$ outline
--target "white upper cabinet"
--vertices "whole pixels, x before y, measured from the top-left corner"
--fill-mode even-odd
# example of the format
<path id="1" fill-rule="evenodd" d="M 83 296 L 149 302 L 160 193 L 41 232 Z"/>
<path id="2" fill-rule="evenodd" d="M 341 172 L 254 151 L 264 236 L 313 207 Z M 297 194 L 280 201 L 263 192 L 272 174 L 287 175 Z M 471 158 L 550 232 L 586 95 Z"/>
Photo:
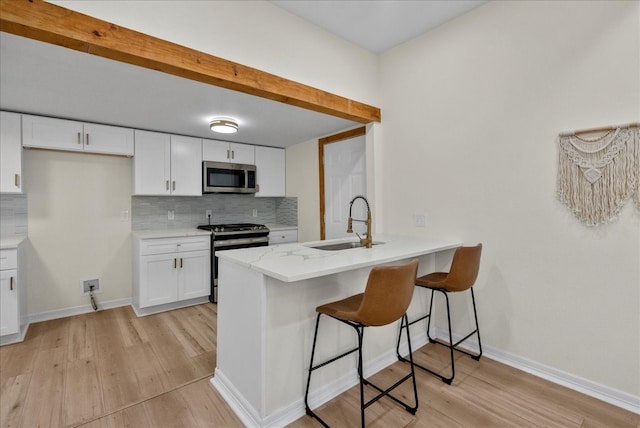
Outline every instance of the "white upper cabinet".
<path id="1" fill-rule="evenodd" d="M 171 136 L 171 176 L 172 183 L 171 187 L 172 195 L 183 195 L 202 196 L 202 140 L 197 138 L 180 136 Z"/>
<path id="2" fill-rule="evenodd" d="M 21 115 L 17 113 L 6 112 L 2 111 L 0 114 L 0 193 L 22 193 L 22 153 L 21 130 Z"/>
<path id="3" fill-rule="evenodd" d="M 134 152 L 134 132 L 132 129 L 113 126 L 84 123 L 84 150 L 95 153 L 114 154 L 120 154 L 129 156 L 133 156 Z"/>
<path id="4" fill-rule="evenodd" d="M 171 156 L 170 135 L 161 133 L 135 130 L 134 178 L 134 194 L 139 195 L 171 195 Z"/>
<path id="5" fill-rule="evenodd" d="M 23 115 L 22 122 L 22 143 L 24 147 L 40 148 L 119 155 L 132 156 L 134 151 L 133 146 L 133 138 L 134 134 L 132 129 L 112 126 L 93 124 L 61 119 L 28 115 Z"/>
<path id="6" fill-rule="evenodd" d="M 255 150 L 256 180 L 260 190 L 254 196 L 261 197 L 282 197 L 286 196 L 286 164 L 285 150 L 280 148 L 256 146 Z"/>
<path id="7" fill-rule="evenodd" d="M 254 146 L 245 144 L 233 143 L 222 141 L 205 139 L 203 142 L 203 147 L 202 151 L 203 155 L 203 161 L 214 161 L 232 163 L 253 165 L 255 163 Z"/>
<path id="8" fill-rule="evenodd" d="M 134 195 L 179 195 L 202 196 L 201 172 L 202 154 L 201 140 L 197 138 L 177 136 L 161 133 L 135 130 L 134 182 Z"/>

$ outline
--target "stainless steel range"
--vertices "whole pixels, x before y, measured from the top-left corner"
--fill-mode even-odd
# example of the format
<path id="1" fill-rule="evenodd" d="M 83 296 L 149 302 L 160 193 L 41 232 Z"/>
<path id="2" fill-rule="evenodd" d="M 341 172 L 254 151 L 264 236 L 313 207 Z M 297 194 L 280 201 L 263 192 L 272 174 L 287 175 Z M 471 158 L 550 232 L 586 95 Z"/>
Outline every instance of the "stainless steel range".
<path id="1" fill-rule="evenodd" d="M 261 224 L 239 223 L 235 224 L 211 224 L 198 226 L 199 229 L 212 231 L 211 240 L 211 294 L 208 299 L 213 303 L 217 303 L 218 269 L 218 260 L 216 255 L 216 251 L 263 246 L 267 246 L 269 239 L 269 230 L 266 226 Z"/>

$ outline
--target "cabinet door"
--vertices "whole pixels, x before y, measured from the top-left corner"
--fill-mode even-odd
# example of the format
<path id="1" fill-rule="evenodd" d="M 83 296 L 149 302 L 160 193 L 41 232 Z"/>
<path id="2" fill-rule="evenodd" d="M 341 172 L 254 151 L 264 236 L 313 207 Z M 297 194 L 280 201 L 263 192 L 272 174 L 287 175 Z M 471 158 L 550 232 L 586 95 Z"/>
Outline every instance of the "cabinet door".
<path id="1" fill-rule="evenodd" d="M 245 144 L 229 143 L 230 157 L 229 162 L 234 163 L 243 164 L 247 164 L 251 165 L 255 164 L 255 157 L 254 150 L 255 146 Z"/>
<path id="2" fill-rule="evenodd" d="M 0 336 L 18 333 L 19 329 L 18 300 L 17 270 L 13 269 L 0 271 Z"/>
<path id="3" fill-rule="evenodd" d="M 180 136 L 171 136 L 171 189 L 173 195 L 181 195 L 202 196 L 202 140 L 197 138 Z"/>
<path id="4" fill-rule="evenodd" d="M 202 155 L 203 161 L 229 162 L 230 152 L 229 143 L 224 141 L 206 139 L 202 141 Z"/>
<path id="5" fill-rule="evenodd" d="M 178 294 L 177 289 L 179 269 L 179 260 L 176 254 L 164 254 L 156 255 L 144 256 L 140 258 L 140 280 L 139 287 L 141 308 L 174 302 L 178 300 Z"/>
<path id="6" fill-rule="evenodd" d="M 28 115 L 23 115 L 22 120 L 22 128 L 23 146 L 27 147 L 31 147 L 78 151 L 83 151 L 83 123 L 75 121 Z"/>
<path id="7" fill-rule="evenodd" d="M 84 149 L 88 152 L 133 156 L 134 152 L 134 133 L 133 129 L 120 127 L 85 123 L 84 126 L 85 142 Z"/>
<path id="8" fill-rule="evenodd" d="M 167 134 L 135 130 L 134 181 L 134 189 L 133 193 L 136 195 L 170 195 L 171 169 L 171 163 L 170 136 Z"/>
<path id="9" fill-rule="evenodd" d="M 178 253 L 180 271 L 178 289 L 178 299 L 182 300 L 211 295 L 210 276 L 210 260 L 209 251 L 196 251 L 194 252 Z"/>
<path id="10" fill-rule="evenodd" d="M 20 114 L 2 111 L 0 114 L 0 193 L 22 193 L 22 152 L 21 129 L 21 118 Z"/>
<path id="11" fill-rule="evenodd" d="M 255 158 L 257 182 L 259 190 L 254 196 L 261 197 L 282 197 L 286 196 L 286 191 L 285 184 L 286 180 L 285 161 L 285 149 L 255 146 Z"/>

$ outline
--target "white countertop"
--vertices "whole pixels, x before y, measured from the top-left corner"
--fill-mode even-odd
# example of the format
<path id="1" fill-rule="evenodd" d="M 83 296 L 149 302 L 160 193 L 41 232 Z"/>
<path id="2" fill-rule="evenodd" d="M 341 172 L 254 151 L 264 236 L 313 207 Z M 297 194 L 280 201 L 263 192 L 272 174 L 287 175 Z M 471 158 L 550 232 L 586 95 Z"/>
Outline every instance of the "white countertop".
<path id="1" fill-rule="evenodd" d="M 272 231 L 292 230 L 297 230 L 299 226 L 295 226 L 280 224 L 265 224 L 271 232 Z"/>
<path id="2" fill-rule="evenodd" d="M 364 248 L 358 248 L 336 251 L 329 251 L 311 248 L 311 246 L 332 243 L 358 241 L 351 238 L 299 243 L 284 244 L 266 247 L 255 247 L 243 249 L 222 251 L 216 251 L 216 257 L 233 262 L 285 282 L 292 282 L 390 262 L 455 248 L 463 244 L 459 241 L 384 235 L 374 235 L 374 242 L 382 242 L 370 249 Z"/>
<path id="3" fill-rule="evenodd" d="M 132 233 L 135 238 L 142 239 L 165 238 L 175 237 L 198 236 L 204 236 L 211 235 L 211 232 L 206 230 L 202 230 L 195 228 L 185 228 L 183 229 L 167 229 L 147 230 L 143 230 L 133 231 Z"/>
<path id="4" fill-rule="evenodd" d="M 28 237 L 25 235 L 15 235 L 11 236 L 3 236 L 0 240 L 0 250 L 9 249 L 13 249 L 17 248 L 19 244 L 23 242 Z"/>

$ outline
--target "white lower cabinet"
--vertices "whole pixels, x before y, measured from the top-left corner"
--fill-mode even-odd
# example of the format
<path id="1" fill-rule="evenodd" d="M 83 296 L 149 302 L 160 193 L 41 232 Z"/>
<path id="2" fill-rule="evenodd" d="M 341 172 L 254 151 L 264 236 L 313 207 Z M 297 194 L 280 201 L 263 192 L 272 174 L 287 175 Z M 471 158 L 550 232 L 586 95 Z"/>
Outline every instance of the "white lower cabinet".
<path id="1" fill-rule="evenodd" d="M 21 250 L 20 244 L 15 248 L 0 250 L 0 345 L 23 341 L 28 326 L 26 320 L 26 295 L 21 277 L 21 268 L 19 263 Z"/>
<path id="2" fill-rule="evenodd" d="M 19 311 L 17 277 L 17 269 L 0 270 L 0 336 L 18 333 L 19 329 Z"/>
<path id="3" fill-rule="evenodd" d="M 170 304 L 184 302 L 189 300 L 208 296 L 210 292 L 210 236 L 194 236 L 140 239 L 134 240 L 134 303 L 136 310 Z"/>
<path id="4" fill-rule="evenodd" d="M 297 228 L 292 228 L 290 229 L 283 229 L 271 230 L 269 234 L 269 245 L 274 245 L 286 243 L 293 243 L 298 241 L 298 237 Z"/>

